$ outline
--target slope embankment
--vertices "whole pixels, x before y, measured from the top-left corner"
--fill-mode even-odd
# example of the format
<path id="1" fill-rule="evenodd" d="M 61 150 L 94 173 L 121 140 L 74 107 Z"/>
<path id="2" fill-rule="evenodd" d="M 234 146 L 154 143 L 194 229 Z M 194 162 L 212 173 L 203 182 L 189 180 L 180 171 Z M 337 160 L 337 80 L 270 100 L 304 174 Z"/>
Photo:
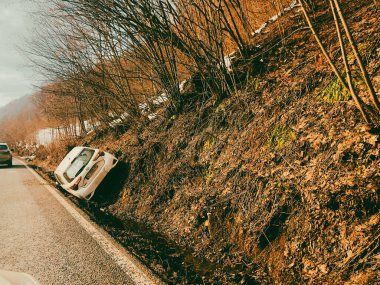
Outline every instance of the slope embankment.
<path id="1" fill-rule="evenodd" d="M 190 264 L 198 277 L 192 280 L 173 274 L 167 278 L 167 282 L 189 284 L 203 282 L 209 284 L 374 284 L 379 281 L 380 207 L 380 150 L 378 129 L 373 128 L 369 132 L 351 98 L 343 92 L 321 54 L 299 11 L 295 10 L 268 28 L 266 33 L 255 37 L 252 52 L 247 58 L 239 59 L 234 68 L 244 71 L 246 80 L 239 82 L 233 95 L 221 101 L 192 94 L 181 113 L 169 119 L 155 119 L 142 129 L 106 130 L 82 139 L 81 143 L 104 148 L 117 154 L 125 164 L 125 169 L 113 180 L 122 185 L 112 202 L 101 206 L 103 212 L 125 222 L 134 221 L 161 235 L 188 254 L 182 255 L 184 264 Z M 378 24 L 379 12 L 376 1 L 349 1 L 343 7 L 378 94 L 380 93 L 380 28 Z M 331 15 L 324 9 L 316 16 L 322 38 L 328 42 L 334 59 L 338 59 L 338 41 L 334 33 Z M 65 151 L 61 148 L 61 153 L 51 154 L 41 152 L 39 163 L 47 168 L 53 167 Z M 163 274 L 170 270 L 170 262 L 163 263 L 155 268 Z M 369 102 L 359 77 L 357 83 L 365 102 Z M 93 203 L 101 205 L 101 194 Z M 351 56 L 350 62 L 353 66 L 355 62 Z"/>

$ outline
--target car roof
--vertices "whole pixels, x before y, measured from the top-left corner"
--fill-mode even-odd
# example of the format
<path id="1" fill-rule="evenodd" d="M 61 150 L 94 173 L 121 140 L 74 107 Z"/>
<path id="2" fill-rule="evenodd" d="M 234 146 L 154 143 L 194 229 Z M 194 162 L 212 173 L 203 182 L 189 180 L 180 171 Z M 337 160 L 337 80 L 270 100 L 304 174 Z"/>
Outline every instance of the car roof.
<path id="1" fill-rule="evenodd" d="M 5 146 L 8 150 L 9 148 L 9 146 L 5 143 L 0 143 L 0 146 L 4 147 Z"/>

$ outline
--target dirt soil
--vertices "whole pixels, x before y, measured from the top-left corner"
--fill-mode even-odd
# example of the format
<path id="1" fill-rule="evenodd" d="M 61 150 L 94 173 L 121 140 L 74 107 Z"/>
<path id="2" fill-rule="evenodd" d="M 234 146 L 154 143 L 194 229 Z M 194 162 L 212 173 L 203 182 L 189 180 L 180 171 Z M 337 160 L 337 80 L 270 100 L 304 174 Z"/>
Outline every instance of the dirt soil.
<path id="1" fill-rule="evenodd" d="M 84 138 L 79 143 L 102 148 L 118 155 L 122 162 L 88 204 L 73 199 L 138 257 L 170 284 L 374 284 L 380 281 L 380 166 L 379 128 L 368 129 L 351 99 L 333 94 L 331 84 L 336 80 L 322 56 L 310 31 L 306 27 L 301 11 L 297 8 L 268 27 L 267 33 L 254 37 L 252 45 L 252 52 L 248 58 L 235 63 L 238 73 L 248 74 L 246 81 L 238 83 L 235 94 L 222 101 L 216 101 L 212 95 L 206 100 L 200 95 L 191 97 L 181 113 L 169 119 L 157 118 L 138 130 L 129 127 L 102 131 Z M 380 33 L 378 1 L 345 1 L 343 9 L 377 91 L 380 95 Z M 323 7 L 326 1 L 318 1 L 313 8 L 318 12 L 313 20 L 320 24 L 318 28 L 335 61 L 339 61 L 337 39 L 331 26 L 333 17 Z M 66 150 L 62 148 L 53 155 L 42 149 L 35 163 L 51 172 Z M 361 81 L 357 85 L 366 103 L 370 102 Z M 352 67 L 356 60 L 349 54 Z"/>

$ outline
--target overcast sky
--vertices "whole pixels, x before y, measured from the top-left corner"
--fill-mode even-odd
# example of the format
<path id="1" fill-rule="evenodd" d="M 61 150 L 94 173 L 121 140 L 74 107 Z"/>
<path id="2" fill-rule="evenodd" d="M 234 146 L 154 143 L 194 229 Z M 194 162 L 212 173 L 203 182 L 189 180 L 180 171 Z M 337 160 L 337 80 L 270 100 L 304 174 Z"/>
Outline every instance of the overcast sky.
<path id="1" fill-rule="evenodd" d="M 28 41 L 32 39 L 35 28 L 33 17 L 31 13 L 36 11 L 35 6 L 28 0 L 0 0 L 0 107 L 17 98 L 34 93 L 37 89 L 32 86 L 40 84 L 41 76 L 31 68 L 31 65 L 27 58 L 20 50 L 26 48 Z"/>

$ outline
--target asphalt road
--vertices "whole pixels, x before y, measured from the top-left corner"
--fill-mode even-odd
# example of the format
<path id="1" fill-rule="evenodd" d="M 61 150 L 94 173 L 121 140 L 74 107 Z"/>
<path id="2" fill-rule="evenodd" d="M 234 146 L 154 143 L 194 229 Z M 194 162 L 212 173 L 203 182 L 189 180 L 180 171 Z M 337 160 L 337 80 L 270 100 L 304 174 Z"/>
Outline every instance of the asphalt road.
<path id="1" fill-rule="evenodd" d="M 72 285 L 80 284 L 103 285 L 111 284 L 115 285 L 134 284 L 129 277 L 70 214 L 32 173 L 24 166 L 14 160 L 14 168 L 8 168 L 0 165 L 0 269 L 14 271 L 25 272 L 32 275 L 44 285 L 52 284 L 59 285 L 65 284 Z"/>

